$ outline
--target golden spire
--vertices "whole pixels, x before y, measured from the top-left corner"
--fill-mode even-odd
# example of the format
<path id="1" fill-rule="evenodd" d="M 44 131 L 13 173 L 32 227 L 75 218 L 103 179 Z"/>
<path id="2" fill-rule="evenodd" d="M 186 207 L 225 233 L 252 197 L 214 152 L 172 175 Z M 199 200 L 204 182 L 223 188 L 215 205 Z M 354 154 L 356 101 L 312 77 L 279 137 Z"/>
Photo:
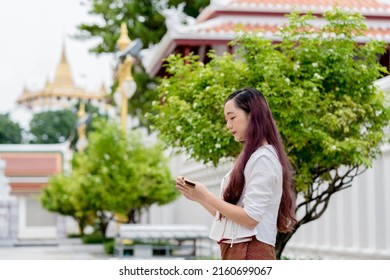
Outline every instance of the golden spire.
<path id="1" fill-rule="evenodd" d="M 66 58 L 65 47 L 66 46 L 63 46 L 60 63 L 57 67 L 57 68 L 53 83 L 54 86 L 66 86 L 73 87 L 74 85 L 71 73 L 71 70 Z"/>
<path id="2" fill-rule="evenodd" d="M 99 91 L 95 93 L 90 93 L 76 86 L 73 81 L 70 65 L 68 63 L 66 55 L 65 40 L 63 40 L 61 55 L 60 60 L 57 66 L 53 81 L 49 76 L 46 79 L 45 84 L 43 89 L 34 92 L 24 88 L 16 103 L 31 108 L 38 111 L 45 111 L 54 108 L 69 108 L 75 102 L 81 102 L 81 100 L 101 101 L 105 101 L 105 94 Z M 101 107 L 105 106 L 103 103 Z"/>
<path id="3" fill-rule="evenodd" d="M 120 51 L 124 50 L 131 42 L 130 38 L 128 36 L 128 32 L 127 27 L 125 22 L 122 22 L 121 25 L 120 32 L 120 36 L 117 42 L 117 45 Z"/>

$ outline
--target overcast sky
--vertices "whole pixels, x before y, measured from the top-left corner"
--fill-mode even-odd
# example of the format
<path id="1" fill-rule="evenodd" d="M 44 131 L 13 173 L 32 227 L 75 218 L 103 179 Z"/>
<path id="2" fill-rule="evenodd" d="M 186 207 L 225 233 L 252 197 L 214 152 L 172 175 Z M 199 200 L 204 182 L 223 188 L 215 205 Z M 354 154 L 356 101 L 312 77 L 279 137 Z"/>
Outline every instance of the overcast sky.
<path id="1" fill-rule="evenodd" d="M 80 23 L 91 23 L 97 20 L 87 14 L 87 7 L 82 6 L 79 0 L 21 0 L 15 1 L 9 0 L 1 2 L 0 15 L 0 114 L 8 112 L 14 109 L 17 99 L 22 92 L 24 86 L 35 91 L 43 88 L 47 80 L 52 81 L 57 66 L 60 60 L 61 53 L 64 42 L 68 61 L 72 70 L 74 80 L 77 85 L 89 91 L 95 91 L 100 89 L 102 83 L 109 87 L 112 81 L 112 55 L 98 56 L 88 53 L 88 49 L 95 45 L 96 41 L 90 40 L 81 42 L 68 37 L 76 33 L 76 26 Z"/>

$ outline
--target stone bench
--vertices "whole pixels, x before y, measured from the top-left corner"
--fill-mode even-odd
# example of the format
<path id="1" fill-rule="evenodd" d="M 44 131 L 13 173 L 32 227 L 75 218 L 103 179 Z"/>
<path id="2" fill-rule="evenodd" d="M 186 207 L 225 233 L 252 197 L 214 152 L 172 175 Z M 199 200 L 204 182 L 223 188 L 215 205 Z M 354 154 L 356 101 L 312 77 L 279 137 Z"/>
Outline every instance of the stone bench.
<path id="1" fill-rule="evenodd" d="M 206 255 L 211 255 L 211 243 L 209 237 L 209 230 L 206 226 L 200 225 L 180 225 L 134 224 L 120 224 L 118 235 L 115 240 L 114 254 L 119 257 L 131 256 L 137 258 L 151 258 L 155 256 L 193 258 L 199 255 L 200 251 L 206 251 Z"/>

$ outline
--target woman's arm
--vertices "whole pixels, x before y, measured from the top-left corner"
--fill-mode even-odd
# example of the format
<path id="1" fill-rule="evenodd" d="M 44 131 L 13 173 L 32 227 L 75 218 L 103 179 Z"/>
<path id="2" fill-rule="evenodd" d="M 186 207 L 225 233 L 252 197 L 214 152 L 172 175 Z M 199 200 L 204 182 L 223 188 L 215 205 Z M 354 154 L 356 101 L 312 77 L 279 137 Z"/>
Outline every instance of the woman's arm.
<path id="1" fill-rule="evenodd" d="M 199 202 L 199 204 L 200 204 L 213 216 L 215 216 L 217 211 L 213 206 L 207 203 L 203 202 Z"/>
<path id="2" fill-rule="evenodd" d="M 204 203 L 211 205 L 224 216 L 228 219 L 236 223 L 244 226 L 248 228 L 254 228 L 258 223 L 257 221 L 253 219 L 249 216 L 247 214 L 241 206 L 234 205 L 223 200 L 210 193 L 212 195 L 207 195 L 205 198 Z"/>
<path id="3" fill-rule="evenodd" d="M 251 228 L 255 227 L 258 222 L 248 216 L 244 210 L 241 206 L 234 205 L 227 202 L 221 199 L 216 196 L 206 188 L 202 183 L 196 182 L 195 187 L 191 187 L 187 186 L 182 182 L 182 178 L 180 176 L 176 181 L 176 187 L 187 199 L 195 201 L 202 205 L 210 214 L 215 215 L 217 211 L 227 218 L 238 224 Z"/>

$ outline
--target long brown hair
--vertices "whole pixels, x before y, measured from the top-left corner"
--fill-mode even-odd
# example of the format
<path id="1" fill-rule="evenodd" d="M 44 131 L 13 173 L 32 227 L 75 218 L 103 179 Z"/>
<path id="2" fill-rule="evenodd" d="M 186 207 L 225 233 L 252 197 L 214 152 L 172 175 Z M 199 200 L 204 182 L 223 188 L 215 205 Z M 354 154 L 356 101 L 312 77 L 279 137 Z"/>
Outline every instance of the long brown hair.
<path id="1" fill-rule="evenodd" d="M 225 103 L 230 100 L 234 101 L 237 107 L 243 110 L 251 116 L 248 127 L 247 136 L 242 150 L 231 173 L 229 182 L 223 196 L 224 200 L 235 205 L 241 197 L 245 183 L 244 171 L 246 164 L 250 157 L 265 140 L 276 150 L 283 172 L 283 187 L 281 201 L 279 208 L 277 223 L 278 232 L 288 232 L 292 230 L 296 222 L 295 211 L 295 206 L 296 194 L 292 184 L 291 165 L 288 158 L 285 153 L 281 138 L 267 101 L 261 92 L 253 88 L 243 88 L 234 92 L 226 99 Z"/>

